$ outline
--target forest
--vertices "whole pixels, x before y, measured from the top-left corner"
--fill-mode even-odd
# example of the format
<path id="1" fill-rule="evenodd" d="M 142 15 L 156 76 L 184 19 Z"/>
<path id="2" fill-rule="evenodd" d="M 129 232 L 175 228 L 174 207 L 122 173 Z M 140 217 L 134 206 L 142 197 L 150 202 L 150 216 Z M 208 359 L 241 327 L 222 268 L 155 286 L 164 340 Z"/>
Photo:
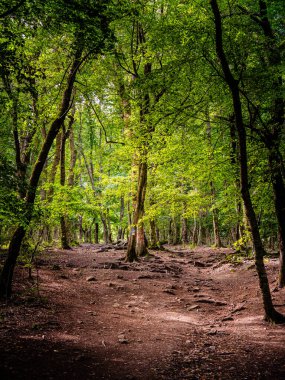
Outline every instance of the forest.
<path id="1" fill-rule="evenodd" d="M 189 280 L 203 271 L 205 277 L 187 286 L 200 292 L 199 282 L 214 276 L 209 267 L 238 271 L 235 266 L 252 264 L 255 281 L 251 289 L 249 271 L 240 271 L 236 285 L 231 284 L 232 296 L 250 287 L 257 308 L 252 311 L 264 328 L 285 336 L 281 326 L 285 321 L 284 293 L 285 281 L 285 103 L 284 95 L 285 1 L 279 0 L 0 0 L 0 100 L 1 104 L 0 127 L 0 293 L 1 306 L 0 324 L 9 321 L 8 307 L 15 307 L 29 287 L 46 298 L 52 291 L 39 289 L 42 265 L 53 269 L 55 278 L 67 261 L 77 268 L 80 253 L 83 261 L 94 254 L 95 267 L 104 271 L 109 253 L 109 269 L 145 272 L 145 278 L 164 265 L 167 274 L 180 276 L 177 266 L 183 264 Z M 170 376 L 163 373 L 128 377 L 100 372 L 97 378 L 170 379 L 236 379 L 237 374 L 221 373 L 215 377 L 205 369 L 200 373 L 182 374 L 181 369 Z M 249 375 L 249 363 L 244 376 L 257 379 L 282 379 L 285 373 Z M 181 285 L 164 286 L 164 297 L 176 294 Z M 128 340 L 123 332 L 118 338 L 127 355 Z M 89 372 L 76 372 L 74 379 L 93 378 Z M 207 305 L 223 306 L 221 301 L 211 298 Z M 37 377 L 6 374 L 5 379 Z M 99 281 L 100 274 L 87 277 L 87 282 Z M 114 281 L 123 280 L 119 270 Z M 102 283 L 111 275 L 102 273 Z M 152 292 L 150 279 L 146 294 Z M 277 350 L 283 360 L 285 352 Z M 197 372 L 203 367 L 196 365 Z"/>

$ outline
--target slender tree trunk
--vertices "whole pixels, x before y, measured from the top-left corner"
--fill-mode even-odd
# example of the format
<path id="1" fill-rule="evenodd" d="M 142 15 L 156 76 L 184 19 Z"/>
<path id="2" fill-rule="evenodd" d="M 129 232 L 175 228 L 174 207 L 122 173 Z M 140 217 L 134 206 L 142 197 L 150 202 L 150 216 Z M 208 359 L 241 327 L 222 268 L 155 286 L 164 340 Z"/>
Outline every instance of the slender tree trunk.
<path id="1" fill-rule="evenodd" d="M 94 237 L 94 243 L 97 244 L 99 243 L 99 226 L 98 222 L 95 222 Z"/>
<path id="2" fill-rule="evenodd" d="M 79 241 L 81 242 L 83 241 L 84 233 L 83 224 L 83 220 L 82 216 L 79 216 L 78 220 L 79 230 Z"/>
<path id="3" fill-rule="evenodd" d="M 194 224 L 192 234 L 192 244 L 195 246 L 199 245 L 198 244 L 198 226 L 197 219 L 194 215 Z"/>
<path id="4" fill-rule="evenodd" d="M 284 168 L 279 149 L 281 138 L 284 130 L 285 108 L 285 100 L 283 95 L 284 89 L 284 79 L 279 68 L 282 64 L 282 49 L 277 39 L 268 16 L 267 2 L 263 0 L 259 0 L 259 7 L 260 17 L 253 17 L 253 19 L 262 29 L 266 39 L 265 50 L 270 66 L 275 69 L 275 73 L 268 78 L 271 82 L 272 92 L 275 96 L 270 110 L 271 118 L 268 128 L 264 134 L 263 139 L 269 151 L 269 165 L 270 169 L 274 194 L 275 209 L 279 228 L 280 271 L 279 272 L 279 286 L 283 288 L 285 280 L 284 276 L 285 272 L 284 248 L 285 246 L 285 199 Z"/>
<path id="5" fill-rule="evenodd" d="M 217 211 L 215 208 L 213 211 L 213 223 L 214 239 L 214 243 L 215 247 L 219 248 L 223 247 L 222 241 L 221 241 L 219 225 L 218 220 L 218 216 Z"/>
<path id="6" fill-rule="evenodd" d="M 105 244 L 108 244 L 109 243 L 109 239 L 108 224 L 107 220 L 106 215 L 104 215 L 101 211 L 100 215 L 103 228 L 103 239 Z"/>
<path id="7" fill-rule="evenodd" d="M 150 222 L 150 248 L 157 248 L 158 244 L 156 232 L 156 224 L 154 219 L 151 219 Z"/>
<path id="8" fill-rule="evenodd" d="M 182 220 L 182 230 L 181 228 L 182 242 L 183 244 L 187 244 L 189 242 L 188 235 L 188 227 L 187 222 L 188 222 L 187 218 L 183 217 Z"/>
<path id="9" fill-rule="evenodd" d="M 269 162 L 271 174 L 274 197 L 275 210 L 278 222 L 279 230 L 278 228 L 279 255 L 280 253 L 279 269 L 279 273 L 278 284 L 281 288 L 285 286 L 285 190 L 284 181 L 282 176 L 281 163 L 275 149 L 272 149 L 269 155 Z"/>
<path id="10" fill-rule="evenodd" d="M 214 246 L 218 248 L 222 247 L 223 246 L 221 241 L 219 223 L 218 216 L 218 212 L 217 208 L 213 205 L 213 207 L 212 214 L 214 238 Z M 214 205 L 215 195 L 216 197 L 214 185 L 212 181 L 210 181 L 210 184 L 212 199 Z"/>
<path id="11" fill-rule="evenodd" d="M 140 221 L 144 214 L 144 206 L 146 190 L 147 182 L 147 163 L 144 161 L 139 163 L 138 176 L 138 182 L 137 187 L 136 198 L 134 208 L 133 227 L 131 228 L 131 232 L 129 238 L 126 257 L 127 261 L 132 261 L 137 260 L 138 256 L 143 256 L 147 254 L 147 246 L 145 236 L 143 223 Z"/>
<path id="12" fill-rule="evenodd" d="M 61 139 L 61 143 L 60 162 L 60 184 L 61 186 L 65 186 L 65 180 L 66 176 L 65 171 L 65 152 L 66 140 L 68 136 L 67 131 L 66 133 L 64 123 L 62 127 Z M 61 245 L 63 249 L 71 249 L 68 239 L 68 230 L 66 216 L 64 214 L 60 216 L 61 236 Z"/>
<path id="13" fill-rule="evenodd" d="M 253 207 L 249 190 L 248 175 L 247 152 L 247 145 L 245 129 L 243 121 L 242 110 L 240 98 L 238 82 L 233 76 L 231 71 L 224 51 L 222 35 L 222 27 L 220 11 L 216 0 L 210 0 L 210 4 L 213 12 L 215 25 L 216 52 L 221 64 L 225 79 L 231 93 L 235 117 L 235 126 L 237 131 L 239 143 L 240 182 L 241 184 L 241 193 L 245 208 L 246 215 L 250 226 L 255 255 L 255 263 L 259 279 L 259 285 L 262 293 L 263 303 L 265 314 L 265 319 L 276 323 L 280 322 L 285 323 L 285 317 L 276 311 L 273 305 L 267 276 L 263 259 L 265 252 L 261 239 L 255 212 Z"/>
<path id="14" fill-rule="evenodd" d="M 172 225 L 173 221 L 171 217 L 169 220 L 168 227 L 168 242 L 169 246 L 171 244 L 173 244 L 173 232 Z"/>
<path id="15" fill-rule="evenodd" d="M 120 201 L 120 212 L 119 225 L 117 237 L 118 242 L 119 240 L 123 240 L 123 228 L 122 223 L 123 225 L 123 221 L 125 210 L 125 205 L 124 198 L 125 197 L 121 196 Z"/>
<path id="16" fill-rule="evenodd" d="M 48 155 L 53 142 L 57 135 L 65 119 L 67 112 L 69 111 L 76 74 L 81 63 L 80 61 L 82 53 L 82 48 L 78 48 L 75 54 L 75 58 L 71 67 L 67 80 L 67 85 L 65 90 L 63 96 L 58 117 L 55 119 L 50 128 L 33 169 L 30 179 L 26 195 L 25 202 L 26 206 L 25 211 L 25 228 L 23 225 L 19 225 L 16 229 L 11 240 L 8 251 L 8 256 L 4 264 L 0 278 L 0 298 L 10 297 L 12 292 L 12 282 L 15 265 L 20 252 L 21 245 L 29 225 L 33 216 L 34 201 L 35 201 L 37 187 L 39 182 L 40 176 L 42 172 Z"/>
<path id="17" fill-rule="evenodd" d="M 113 240 L 112 236 L 112 232 L 110 219 L 109 214 L 109 209 L 107 209 L 107 218 L 108 234 L 108 243 L 112 243 Z"/>
<path id="18" fill-rule="evenodd" d="M 70 162 L 68 180 L 68 184 L 70 187 L 74 186 L 74 180 L 75 178 L 74 173 L 74 169 L 76 164 L 77 156 L 77 151 L 75 145 L 73 128 L 72 130 L 71 128 L 69 136 L 69 140 L 70 144 L 69 143 L 70 149 Z"/>

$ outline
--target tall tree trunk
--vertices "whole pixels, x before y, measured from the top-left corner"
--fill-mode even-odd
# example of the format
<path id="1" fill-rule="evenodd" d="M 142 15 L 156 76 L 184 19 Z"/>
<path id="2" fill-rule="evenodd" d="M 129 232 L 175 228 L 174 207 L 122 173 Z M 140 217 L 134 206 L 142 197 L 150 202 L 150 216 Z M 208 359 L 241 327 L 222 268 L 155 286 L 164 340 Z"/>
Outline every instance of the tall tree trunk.
<path id="1" fill-rule="evenodd" d="M 105 244 L 107 244 L 109 243 L 109 239 L 108 222 L 106 216 L 103 212 L 100 212 L 100 216 L 103 228 L 103 239 Z"/>
<path id="2" fill-rule="evenodd" d="M 189 239 L 188 241 L 188 229 L 187 222 L 188 222 L 187 218 L 183 217 L 182 220 L 182 224 L 181 235 L 182 243 L 184 244 L 188 243 Z"/>
<path id="3" fill-rule="evenodd" d="M 125 208 L 124 196 L 121 196 L 120 201 L 120 210 L 119 225 L 117 237 L 117 240 L 123 240 L 123 221 L 124 216 Z"/>
<path id="4" fill-rule="evenodd" d="M 195 246 L 199 245 L 198 244 L 198 226 L 197 219 L 194 215 L 194 224 L 192 234 L 192 244 Z"/>
<path id="5" fill-rule="evenodd" d="M 265 50 L 270 68 L 275 68 L 275 72 L 267 78 L 271 81 L 272 92 L 274 96 L 270 111 L 271 115 L 271 119 L 268 124 L 268 128 L 262 136 L 263 140 L 269 151 L 269 166 L 271 174 L 274 196 L 275 210 L 279 227 L 279 243 L 280 257 L 279 286 L 283 288 L 285 280 L 284 276 L 285 272 L 285 260 L 284 256 L 285 238 L 285 205 L 284 164 L 279 149 L 282 135 L 284 130 L 285 112 L 285 102 L 283 94 L 284 90 L 283 78 L 281 74 L 280 67 L 282 64 L 282 49 L 272 27 L 269 17 L 268 18 L 267 2 L 263 0 L 259 0 L 259 17 L 252 16 L 252 18 L 262 29 L 266 39 L 264 52 Z"/>
<path id="6" fill-rule="evenodd" d="M 158 247 L 158 244 L 156 232 L 156 224 L 154 219 L 151 219 L 150 222 L 150 243 L 149 248 L 151 248 L 153 249 Z"/>
<path id="7" fill-rule="evenodd" d="M 97 244 L 99 243 L 99 226 L 98 222 L 95 222 L 94 237 L 94 243 Z"/>
<path id="8" fill-rule="evenodd" d="M 33 216 L 33 211 L 37 188 L 39 182 L 40 176 L 42 172 L 48 155 L 53 142 L 57 135 L 62 125 L 69 110 L 76 75 L 81 63 L 80 61 L 82 54 L 82 48 L 80 47 L 76 51 L 74 60 L 67 78 L 67 84 L 63 96 L 58 116 L 51 125 L 36 162 L 31 175 L 25 199 L 25 212 L 24 217 L 25 221 L 24 225 L 19 225 L 16 229 L 11 240 L 8 251 L 8 256 L 4 264 L 0 278 L 0 298 L 10 297 L 12 292 L 12 282 L 15 265 L 20 252 L 21 245 L 29 225 Z"/>
<path id="9" fill-rule="evenodd" d="M 173 244 L 173 227 L 172 229 L 173 219 L 171 218 L 169 219 L 168 228 L 168 242 L 169 246 L 171 244 Z"/>
<path id="10" fill-rule="evenodd" d="M 271 174 L 272 184 L 274 192 L 274 198 L 275 210 L 278 222 L 278 232 L 279 252 L 280 256 L 279 267 L 279 271 L 278 284 L 281 288 L 285 286 L 285 191 L 284 180 L 282 176 L 282 172 L 281 167 L 282 163 L 280 161 L 275 149 L 272 149 L 269 155 L 269 162 Z"/>
<path id="11" fill-rule="evenodd" d="M 131 231 L 129 238 L 126 257 L 127 261 L 132 261 L 137 260 L 138 256 L 143 256 L 147 254 L 147 248 L 143 224 L 141 220 L 144 214 L 144 206 L 145 198 L 147 183 L 147 162 L 143 161 L 139 163 L 138 174 L 138 180 L 134 210 L 133 223 Z"/>
<path id="12" fill-rule="evenodd" d="M 285 317 L 275 310 L 273 305 L 267 276 L 263 259 L 265 252 L 261 239 L 258 226 L 256 215 L 253 207 L 249 190 L 247 152 L 247 145 L 245 129 L 243 121 L 242 109 L 241 104 L 238 81 L 234 78 L 229 66 L 229 64 L 225 54 L 222 35 L 222 27 L 220 11 L 216 0 L 210 0 L 210 4 L 214 15 L 215 29 L 216 52 L 221 64 L 225 79 L 231 93 L 235 118 L 235 126 L 237 131 L 239 143 L 239 155 L 240 173 L 241 193 L 245 208 L 246 215 L 250 226 L 255 255 L 255 263 L 259 279 L 259 285 L 262 293 L 263 303 L 265 314 L 265 319 L 276 323 L 285 322 Z"/>
<path id="13" fill-rule="evenodd" d="M 60 184 L 61 186 L 65 186 L 65 180 L 66 176 L 65 171 L 65 151 L 66 141 L 68 137 L 68 131 L 65 130 L 65 126 L 63 123 L 62 127 L 61 140 L 60 165 Z M 61 235 L 61 245 L 63 249 L 71 249 L 71 248 L 68 241 L 68 229 L 67 224 L 66 215 L 62 214 L 60 217 Z"/>
<path id="14" fill-rule="evenodd" d="M 222 241 L 221 241 L 219 225 L 218 218 L 217 210 L 215 209 L 213 209 L 213 222 L 214 240 L 214 246 L 218 248 L 224 247 L 223 246 Z"/>

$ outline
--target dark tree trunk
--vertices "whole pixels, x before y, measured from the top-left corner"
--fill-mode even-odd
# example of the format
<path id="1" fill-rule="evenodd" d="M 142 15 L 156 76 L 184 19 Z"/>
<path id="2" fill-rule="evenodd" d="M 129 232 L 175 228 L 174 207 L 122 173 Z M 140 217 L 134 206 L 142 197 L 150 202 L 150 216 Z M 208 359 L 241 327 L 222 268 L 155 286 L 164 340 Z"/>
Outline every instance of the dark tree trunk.
<path id="1" fill-rule="evenodd" d="M 267 4 L 265 0 L 259 0 L 259 4 L 260 18 L 256 17 L 252 17 L 255 22 L 262 28 L 266 40 L 265 49 L 270 66 L 275 69 L 275 74 L 267 78 L 271 81 L 272 91 L 275 97 L 270 110 L 271 118 L 269 122 L 269 126 L 262 137 L 269 151 L 269 164 L 271 175 L 274 194 L 275 210 L 279 227 L 280 270 L 279 273 L 279 286 L 283 288 L 285 280 L 284 276 L 285 272 L 284 248 L 285 246 L 285 200 L 284 169 L 281 155 L 279 149 L 282 134 L 284 130 L 285 108 L 285 102 L 283 94 L 283 79 L 279 67 L 282 63 L 282 58 L 281 47 L 277 39 L 268 17 Z"/>
<path id="2" fill-rule="evenodd" d="M 150 243 L 149 248 L 157 248 L 158 244 L 156 232 L 156 224 L 154 219 L 151 219 L 150 222 Z"/>
<path id="3" fill-rule="evenodd" d="M 69 169 L 68 184 L 71 188 L 74 184 L 74 170 L 77 158 L 77 151 L 75 146 L 74 135 L 73 129 L 71 129 L 69 135 L 70 156 L 70 164 Z"/>
<path id="4" fill-rule="evenodd" d="M 94 240 L 95 244 L 98 244 L 99 242 L 99 226 L 98 222 L 95 222 L 94 236 Z"/>
<path id="5" fill-rule="evenodd" d="M 112 243 L 113 242 L 112 233 L 111 224 L 109 214 L 109 208 L 107 211 L 107 218 L 108 234 L 108 243 Z"/>
<path id="6" fill-rule="evenodd" d="M 79 228 L 79 241 L 81 242 L 83 241 L 84 233 L 83 224 L 83 220 L 82 216 L 79 216 L 78 220 Z"/>
<path id="7" fill-rule="evenodd" d="M 66 179 L 65 170 L 65 150 L 66 140 L 68 136 L 67 132 L 65 131 L 65 127 L 63 123 L 62 127 L 61 140 L 60 165 L 60 185 L 63 186 L 65 185 L 65 177 Z M 66 216 L 61 214 L 60 218 L 61 234 L 61 245 L 63 249 L 72 249 L 70 248 L 68 234 L 69 236 L 68 230 Z"/>
<path id="8" fill-rule="evenodd" d="M 198 230 L 197 219 L 198 218 L 194 217 L 194 224 L 192 234 L 192 244 L 195 246 L 199 245 L 198 244 Z"/>
<path id="9" fill-rule="evenodd" d="M 282 162 L 280 162 L 279 157 L 274 148 L 269 155 L 269 162 L 271 174 L 272 184 L 274 192 L 274 198 L 275 210 L 278 222 L 279 227 L 278 231 L 279 253 L 280 255 L 278 284 L 281 288 L 285 286 L 285 190 L 284 181 L 282 175 L 282 170 L 281 168 Z"/>
<path id="10" fill-rule="evenodd" d="M 176 245 L 181 243 L 180 236 L 180 224 L 176 217 L 173 224 L 174 229 L 173 233 L 174 237 L 174 244 Z"/>
<path id="11" fill-rule="evenodd" d="M 82 53 L 82 48 L 79 48 L 76 52 L 74 61 L 71 67 L 67 80 L 67 85 L 63 95 L 60 111 L 58 116 L 51 125 L 32 172 L 29 183 L 26 196 L 25 223 L 25 227 L 19 225 L 16 229 L 11 240 L 8 251 L 8 256 L 3 267 L 0 279 L 0 298 L 10 297 L 12 292 L 12 281 L 15 265 L 20 252 L 22 242 L 33 215 L 33 210 L 37 187 L 42 172 L 48 155 L 53 142 L 57 135 L 65 119 L 67 113 L 70 107 L 70 105 L 75 78 L 81 62 L 80 61 Z"/>
<path id="12" fill-rule="evenodd" d="M 216 0 L 210 0 L 211 5 L 214 17 L 215 26 L 216 52 L 221 64 L 225 79 L 231 93 L 235 117 L 235 126 L 237 131 L 239 144 L 239 153 L 240 175 L 241 192 L 246 214 L 250 227 L 255 254 L 255 263 L 259 279 L 259 283 L 262 294 L 264 310 L 265 312 L 265 319 L 276 323 L 285 322 L 285 317 L 276 311 L 273 305 L 267 276 L 263 258 L 265 253 L 259 231 L 256 215 L 253 207 L 249 190 L 247 154 L 247 145 L 245 129 L 243 121 L 242 110 L 240 98 L 238 82 L 233 76 L 231 71 L 224 51 L 222 35 L 222 27 L 220 11 Z"/>

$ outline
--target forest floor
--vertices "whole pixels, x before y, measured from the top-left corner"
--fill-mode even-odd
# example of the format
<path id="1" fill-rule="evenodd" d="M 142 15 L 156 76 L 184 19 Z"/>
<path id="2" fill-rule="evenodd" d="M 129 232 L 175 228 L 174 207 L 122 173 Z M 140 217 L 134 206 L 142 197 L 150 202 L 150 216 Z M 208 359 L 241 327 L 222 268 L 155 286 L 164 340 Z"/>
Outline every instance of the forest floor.
<path id="1" fill-rule="evenodd" d="M 189 248 L 166 246 L 167 251 L 154 252 L 147 258 L 132 264 L 124 262 L 124 252 L 111 249 L 104 251 L 100 245 L 85 245 L 69 250 L 46 250 L 37 261 L 37 270 L 33 271 L 33 281 L 27 279 L 27 269 L 17 266 L 14 299 L 0 308 L 0 376 L 1 380 L 72 379 L 76 380 L 101 379 L 205 379 L 268 379 L 272 380 L 285 379 L 285 326 L 269 324 L 263 321 L 262 303 L 253 261 L 247 258 L 238 263 L 232 263 L 226 258 L 232 253 L 229 249 Z M 273 256 L 266 262 L 274 303 L 279 311 L 285 313 L 285 290 L 276 289 L 278 262 Z"/>

